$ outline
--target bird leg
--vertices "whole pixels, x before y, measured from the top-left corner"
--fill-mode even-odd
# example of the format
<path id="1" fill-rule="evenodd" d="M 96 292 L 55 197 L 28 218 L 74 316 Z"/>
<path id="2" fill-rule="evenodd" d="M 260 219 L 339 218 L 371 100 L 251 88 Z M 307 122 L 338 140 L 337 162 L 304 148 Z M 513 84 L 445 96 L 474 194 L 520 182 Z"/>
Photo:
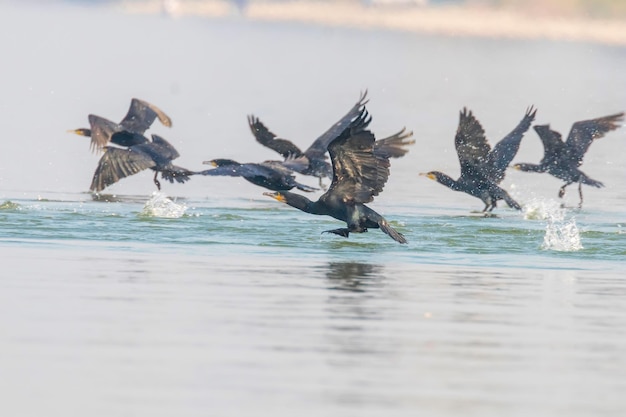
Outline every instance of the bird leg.
<path id="1" fill-rule="evenodd" d="M 340 229 L 336 229 L 324 231 L 321 233 L 331 233 L 336 234 L 343 237 L 348 238 L 349 236 L 349 229 L 347 228 L 338 228 Z"/>
<path id="2" fill-rule="evenodd" d="M 327 187 L 324 185 L 322 181 L 322 177 L 318 177 L 319 185 L 321 190 L 326 191 L 327 191 Z"/>
<path id="3" fill-rule="evenodd" d="M 157 187 L 157 188 L 159 192 L 161 188 L 160 183 L 157 178 L 158 172 L 159 171 L 155 171 L 154 179 L 153 180 Z"/>
<path id="4" fill-rule="evenodd" d="M 582 208 L 583 200 L 582 186 L 582 182 L 579 182 L 579 192 L 580 200 L 578 208 L 580 209 Z"/>
<path id="5" fill-rule="evenodd" d="M 559 198 L 563 198 L 563 197 L 565 193 L 565 188 L 571 184 L 572 184 L 572 182 L 568 182 L 560 188 L 558 195 Z"/>

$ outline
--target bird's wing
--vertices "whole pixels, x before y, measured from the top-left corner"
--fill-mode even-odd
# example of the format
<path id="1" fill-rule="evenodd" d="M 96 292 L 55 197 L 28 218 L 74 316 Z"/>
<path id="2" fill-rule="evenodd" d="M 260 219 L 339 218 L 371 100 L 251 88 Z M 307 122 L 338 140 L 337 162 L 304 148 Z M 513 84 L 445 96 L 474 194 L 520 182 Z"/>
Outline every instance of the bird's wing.
<path id="1" fill-rule="evenodd" d="M 288 140 L 279 138 L 272 132 L 256 117 L 252 115 L 248 115 L 248 122 L 252 133 L 257 141 L 261 144 L 273 150 L 281 155 L 286 159 L 296 157 L 303 155 L 302 151 L 298 147 Z"/>
<path id="2" fill-rule="evenodd" d="M 120 123 L 123 128 L 130 131 L 143 134 L 152 124 L 157 117 L 162 124 L 168 127 L 172 126 L 171 119 L 162 111 L 157 107 L 145 101 L 133 97 L 128 111 L 126 115 Z"/>
<path id="3" fill-rule="evenodd" d="M 112 147 L 104 147 L 104 153 L 99 162 L 93 177 L 90 189 L 92 191 L 98 192 L 110 185 L 115 183 L 121 179 L 135 174 L 141 171 L 155 166 L 155 163 L 150 156 L 133 148 L 123 149 Z"/>
<path id="4" fill-rule="evenodd" d="M 207 176 L 220 176 L 243 177 L 247 177 L 262 176 L 267 177 L 267 168 L 260 167 L 255 164 L 241 164 L 237 165 L 233 164 L 234 165 L 225 165 L 210 169 L 199 172 L 199 174 Z"/>
<path id="5" fill-rule="evenodd" d="M 152 143 L 158 147 L 158 150 L 161 157 L 170 161 L 175 159 L 179 157 L 180 155 L 171 143 L 166 140 L 160 136 L 152 133 Z"/>
<path id="6" fill-rule="evenodd" d="M 499 142 L 494 146 L 488 157 L 489 166 L 491 169 L 490 175 L 491 179 L 498 183 L 504 178 L 505 171 L 519 150 L 520 143 L 523 136 L 530 127 L 536 115 L 536 109 L 531 105 L 527 110 L 525 116 L 513 130 Z"/>
<path id="7" fill-rule="evenodd" d="M 325 160 L 328 147 L 331 141 L 337 138 L 347 128 L 348 128 L 353 120 L 362 113 L 368 101 L 367 99 L 366 101 L 367 91 L 366 89 L 361 95 L 359 99 L 345 115 L 325 132 L 314 141 L 311 145 L 304 153 L 309 159 L 320 159 Z"/>
<path id="8" fill-rule="evenodd" d="M 536 125 L 533 127 L 539 136 L 544 146 L 544 156 L 540 164 L 543 165 L 548 165 L 553 163 L 561 157 L 564 151 L 565 147 L 560 133 L 550 129 L 550 125 Z"/>
<path id="9" fill-rule="evenodd" d="M 113 134 L 122 130 L 122 127 L 118 124 L 109 120 L 96 115 L 90 114 L 88 118 L 91 130 L 91 140 L 90 149 L 94 152 L 101 151 L 109 142 Z"/>
<path id="10" fill-rule="evenodd" d="M 358 118 L 353 121 L 340 135 L 327 146 L 333 169 L 333 180 L 325 198 L 329 198 L 333 194 L 336 198 L 340 198 L 346 203 L 366 203 L 372 201 L 374 197 L 381 192 L 389 176 L 389 162 L 388 158 L 376 156 L 373 151 L 375 138 L 371 131 L 365 130 L 371 119 L 364 107 Z"/>
<path id="11" fill-rule="evenodd" d="M 569 158 L 579 166 L 581 165 L 584 156 L 593 140 L 601 138 L 607 133 L 620 127 L 619 122 L 624 121 L 624 112 L 617 114 L 585 121 L 581 121 L 574 123 L 569 134 L 565 144 Z"/>
<path id="12" fill-rule="evenodd" d="M 461 167 L 462 174 L 464 168 L 468 166 L 483 167 L 487 162 L 488 155 L 491 149 L 486 139 L 484 130 L 481 125 L 471 112 L 464 108 L 460 113 L 459 124 L 455 138 L 455 145 Z"/>
<path id="13" fill-rule="evenodd" d="M 398 158 L 403 156 L 409 151 L 404 147 L 414 144 L 416 140 L 412 139 L 413 133 L 412 131 L 406 132 L 406 128 L 403 128 L 402 130 L 393 135 L 383 139 L 376 140 L 374 143 L 374 149 L 373 151 L 377 156 L 385 158 Z"/>
<path id="14" fill-rule="evenodd" d="M 281 162 L 280 163 L 281 165 L 290 170 L 296 172 L 301 172 L 305 170 L 309 167 L 309 159 L 303 155 L 295 158 L 288 158 Z"/>

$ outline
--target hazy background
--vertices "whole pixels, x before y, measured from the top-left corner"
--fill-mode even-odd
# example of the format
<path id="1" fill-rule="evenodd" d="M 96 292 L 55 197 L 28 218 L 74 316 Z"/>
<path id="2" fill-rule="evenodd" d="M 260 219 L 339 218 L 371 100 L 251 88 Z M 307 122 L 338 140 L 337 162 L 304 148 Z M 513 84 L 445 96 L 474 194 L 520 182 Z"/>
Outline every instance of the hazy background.
<path id="1" fill-rule="evenodd" d="M 138 97 L 156 104 L 174 119 L 171 130 L 156 123 L 152 130 L 170 140 L 182 155 L 175 163 L 191 169 L 200 169 L 202 160 L 224 156 L 244 162 L 259 161 L 278 156 L 254 142 L 245 117 L 253 112 L 275 133 L 305 147 L 349 109 L 362 91 L 368 88 L 373 131 L 380 137 L 395 132 L 404 126 L 414 131 L 417 143 L 406 158 L 394 162 L 388 189 L 401 192 L 394 199 L 404 199 L 408 204 L 435 196 L 439 202 L 474 201 L 471 197 L 442 190 L 441 186 L 416 175 L 435 168 L 457 175 L 458 163 L 452 143 L 461 107 L 468 106 L 480 119 L 492 144 L 515 127 L 531 103 L 539 109 L 536 123 L 549 123 L 565 136 L 574 121 L 615 113 L 626 109 L 625 88 L 626 48 L 592 43 L 433 36 L 401 32 L 349 29 L 301 23 L 255 21 L 237 12 L 221 18 L 171 17 L 165 14 L 127 14 L 106 2 L 76 2 L 0 3 L 0 24 L 5 35 L 0 38 L 4 74 L 0 105 L 3 115 L 2 151 L 0 155 L 0 190 L 1 194 L 87 191 L 99 157 L 89 152 L 88 140 L 65 131 L 86 126 L 89 112 L 117 121 L 126 113 L 131 97 Z M 624 128 L 593 144 L 582 168 L 594 178 L 594 164 L 604 164 L 609 174 L 600 179 L 609 187 L 622 187 L 626 175 L 622 163 L 626 157 Z M 165 184 L 164 190 L 171 195 L 216 197 L 243 196 L 258 197 L 262 191 L 237 178 L 195 178 L 185 186 Z M 550 177 L 514 172 L 508 180 L 553 197 L 561 183 Z M 106 192 L 145 195 L 154 189 L 149 171 L 110 186 Z M 543 154 L 537 134 L 529 130 L 516 161 L 537 162 Z M 591 201 L 602 199 L 602 190 L 586 189 Z"/>

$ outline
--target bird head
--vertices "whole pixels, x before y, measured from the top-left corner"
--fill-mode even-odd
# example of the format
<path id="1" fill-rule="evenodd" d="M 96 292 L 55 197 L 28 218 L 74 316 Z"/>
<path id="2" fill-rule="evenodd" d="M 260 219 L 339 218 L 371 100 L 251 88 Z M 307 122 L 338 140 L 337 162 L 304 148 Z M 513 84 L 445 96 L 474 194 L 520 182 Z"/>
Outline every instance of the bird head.
<path id="1" fill-rule="evenodd" d="M 418 174 L 421 176 L 424 176 L 432 180 L 433 180 L 437 181 L 439 172 L 435 171 L 430 171 L 432 172 L 422 173 Z"/>
<path id="2" fill-rule="evenodd" d="M 265 195 L 275 199 L 280 202 L 285 203 L 286 203 L 286 199 L 284 195 L 279 192 L 275 192 L 271 193 L 270 192 L 266 192 L 262 194 Z"/>
<path id="3" fill-rule="evenodd" d="M 80 129 L 68 130 L 68 133 L 73 133 L 82 136 L 91 137 L 91 130 L 86 128 L 78 128 Z"/>
<path id="4" fill-rule="evenodd" d="M 230 159 L 212 159 L 214 160 L 204 161 L 203 160 L 203 164 L 208 165 L 212 165 L 210 166 L 217 167 L 231 165 L 238 165 L 240 164 L 235 161 Z"/>

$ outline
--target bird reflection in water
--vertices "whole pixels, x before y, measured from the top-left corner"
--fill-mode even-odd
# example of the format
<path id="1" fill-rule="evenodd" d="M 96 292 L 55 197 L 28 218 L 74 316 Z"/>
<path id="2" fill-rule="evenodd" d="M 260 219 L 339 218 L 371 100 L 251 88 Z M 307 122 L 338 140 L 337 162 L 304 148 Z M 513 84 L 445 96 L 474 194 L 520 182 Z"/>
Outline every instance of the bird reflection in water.
<path id="1" fill-rule="evenodd" d="M 364 292 L 368 287 L 379 284 L 382 278 L 382 266 L 374 264 L 355 262 L 330 262 L 327 267 L 326 276 L 330 283 L 330 289 L 345 290 L 355 292 Z"/>

